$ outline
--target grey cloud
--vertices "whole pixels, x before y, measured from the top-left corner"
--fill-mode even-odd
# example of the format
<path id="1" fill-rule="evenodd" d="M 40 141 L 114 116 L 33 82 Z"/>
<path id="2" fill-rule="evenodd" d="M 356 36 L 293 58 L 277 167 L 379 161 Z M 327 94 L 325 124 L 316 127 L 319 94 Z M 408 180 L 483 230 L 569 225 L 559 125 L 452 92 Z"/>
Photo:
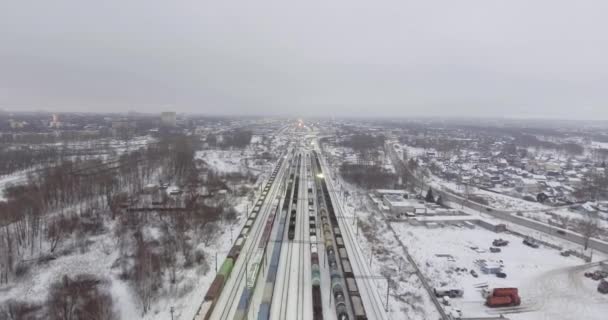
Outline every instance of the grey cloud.
<path id="1" fill-rule="evenodd" d="M 130 109 L 155 112 L 169 107 L 181 112 L 224 114 L 262 114 L 387 116 L 428 115 L 546 117 L 608 119 L 608 95 L 605 85 L 608 81 L 608 23 L 603 15 L 608 10 L 608 2 L 600 0 L 562 1 L 556 0 L 370 1 L 254 1 L 241 3 L 220 1 L 25 1 L 5 1 L 0 8 L 0 108 L 10 109 L 87 110 L 124 111 Z"/>

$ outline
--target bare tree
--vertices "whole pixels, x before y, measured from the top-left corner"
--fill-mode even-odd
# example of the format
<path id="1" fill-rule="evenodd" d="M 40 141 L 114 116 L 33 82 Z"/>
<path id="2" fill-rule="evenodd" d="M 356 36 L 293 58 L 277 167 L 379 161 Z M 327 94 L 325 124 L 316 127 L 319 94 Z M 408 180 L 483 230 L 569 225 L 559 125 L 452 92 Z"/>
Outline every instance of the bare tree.
<path id="1" fill-rule="evenodd" d="M 36 316 L 37 312 L 41 309 L 40 305 L 20 301 L 12 300 L 8 300 L 3 303 L 0 307 L 0 319 L 15 320 L 32 320 L 37 318 Z"/>
<path id="2" fill-rule="evenodd" d="M 104 320 L 109 320 L 118 319 L 114 310 L 111 296 L 100 288 L 102 281 L 90 275 L 79 275 L 73 278 L 73 279 L 66 275 L 59 281 L 52 284 L 49 293 L 49 297 L 47 303 L 47 308 L 49 315 L 49 319 L 58 320 L 74 320 L 81 319 Z"/>
<path id="3" fill-rule="evenodd" d="M 589 243 L 591 238 L 597 236 L 600 230 L 599 223 L 599 219 L 598 214 L 594 212 L 595 213 L 589 213 L 579 222 L 579 226 L 580 232 L 583 236 L 584 240 L 584 250 L 588 250 Z"/>

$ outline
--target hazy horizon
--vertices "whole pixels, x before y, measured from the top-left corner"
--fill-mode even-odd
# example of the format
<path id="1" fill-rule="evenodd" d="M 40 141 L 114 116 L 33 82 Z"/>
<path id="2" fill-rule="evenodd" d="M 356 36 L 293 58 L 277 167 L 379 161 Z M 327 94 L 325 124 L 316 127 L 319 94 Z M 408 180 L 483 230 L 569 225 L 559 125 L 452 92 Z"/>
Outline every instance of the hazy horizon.
<path id="1" fill-rule="evenodd" d="M 193 1 L 174 3 L 150 1 L 87 3 L 79 1 L 59 0 L 45 3 L 23 1 L 0 5 L 0 19 L 4 27 L 0 29 L 0 108 L 8 111 L 91 112 L 125 112 L 129 110 L 152 113 L 168 110 L 190 114 L 263 116 L 408 117 L 458 117 L 608 120 L 608 93 L 604 87 L 608 80 L 608 22 L 604 17 L 608 4 L 604 1 L 492 1 L 472 0 L 455 2 L 431 1 L 422 3 L 353 1 L 290 3 L 275 1 L 236 4 Z"/>

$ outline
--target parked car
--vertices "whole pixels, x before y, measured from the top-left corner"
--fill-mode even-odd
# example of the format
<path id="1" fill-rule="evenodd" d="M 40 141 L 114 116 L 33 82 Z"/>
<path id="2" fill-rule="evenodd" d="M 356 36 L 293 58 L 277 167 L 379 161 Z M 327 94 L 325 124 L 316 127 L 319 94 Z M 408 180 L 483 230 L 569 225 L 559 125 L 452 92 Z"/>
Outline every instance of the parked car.
<path id="1" fill-rule="evenodd" d="M 536 240 L 535 240 L 531 238 L 525 238 L 522 243 L 533 248 L 539 248 L 539 245 Z"/>
<path id="2" fill-rule="evenodd" d="M 434 288 L 434 292 L 436 297 L 443 297 L 447 296 L 451 298 L 453 298 L 462 297 L 464 293 L 464 289 L 454 288 Z"/>
<path id="3" fill-rule="evenodd" d="M 599 270 L 596 270 L 590 274 L 590 278 L 596 281 L 601 280 L 607 277 L 608 277 L 608 272 L 603 271 Z"/>
<path id="4" fill-rule="evenodd" d="M 505 240 L 498 238 L 500 239 L 495 239 L 492 243 L 492 245 L 496 247 L 500 247 L 507 246 L 509 242 L 510 241 Z"/>
<path id="5" fill-rule="evenodd" d="M 506 278 L 507 276 L 507 274 L 503 272 L 497 272 L 496 275 L 496 277 L 501 278 Z"/>
<path id="6" fill-rule="evenodd" d="M 471 270 L 470 273 L 473 277 L 477 278 L 478 276 L 477 272 L 475 270 Z"/>
<path id="7" fill-rule="evenodd" d="M 501 252 L 501 249 L 496 247 L 490 247 L 490 252 L 494 253 L 498 253 Z"/>

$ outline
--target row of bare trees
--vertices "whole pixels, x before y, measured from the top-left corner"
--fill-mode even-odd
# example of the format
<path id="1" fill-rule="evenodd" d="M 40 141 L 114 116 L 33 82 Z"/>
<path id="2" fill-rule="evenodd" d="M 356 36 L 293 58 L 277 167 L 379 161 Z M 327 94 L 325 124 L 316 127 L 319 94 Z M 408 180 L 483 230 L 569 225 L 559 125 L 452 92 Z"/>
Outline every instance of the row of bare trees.
<path id="1" fill-rule="evenodd" d="M 0 202 L 0 283 L 9 281 L 10 276 L 15 276 L 16 265 L 36 257 L 43 252 L 54 254 L 63 239 L 76 235 L 84 236 L 88 232 L 100 231 L 103 218 L 109 213 L 114 217 L 115 210 L 109 210 L 113 199 L 119 194 L 126 191 L 131 194 L 137 193 L 160 170 L 164 176 L 179 180 L 194 168 L 194 145 L 188 137 L 177 136 L 150 146 L 146 149 L 123 154 L 117 160 L 107 161 L 93 160 L 75 161 L 65 161 L 29 174 L 26 184 L 8 188 L 5 193 L 6 201 Z"/>
<path id="2" fill-rule="evenodd" d="M 51 284 L 47 298 L 43 305 L 34 303 L 15 300 L 9 300 L 0 305 L 0 319 L 15 320 L 49 319 L 52 320 L 77 320 L 81 319 L 100 320 L 114 320 L 119 318 L 115 310 L 112 298 L 106 288 L 107 282 L 99 279 L 91 275 L 81 274 L 72 278 L 66 275 Z M 40 318 L 40 313 L 44 313 L 44 317 Z"/>

